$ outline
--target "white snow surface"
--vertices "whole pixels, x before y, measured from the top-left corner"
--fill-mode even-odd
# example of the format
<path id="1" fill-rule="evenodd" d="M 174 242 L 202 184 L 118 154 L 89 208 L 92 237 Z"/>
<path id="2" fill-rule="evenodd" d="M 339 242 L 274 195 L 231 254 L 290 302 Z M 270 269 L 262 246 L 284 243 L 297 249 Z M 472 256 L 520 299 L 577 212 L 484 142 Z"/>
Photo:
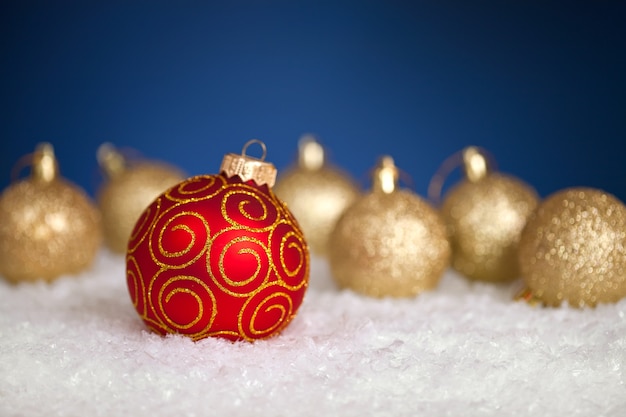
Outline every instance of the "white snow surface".
<path id="1" fill-rule="evenodd" d="M 210 338 L 195 342 L 183 336 L 161 336 L 147 331 L 132 305 L 126 287 L 124 258 L 103 250 L 90 270 L 78 276 L 63 277 L 51 284 L 40 283 L 13 285 L 0 280 L 0 416 L 334 416 L 626 416 L 626 301 L 590 309 L 534 307 L 511 300 L 520 284 L 498 285 L 469 282 L 452 271 L 447 271 L 437 289 L 410 299 L 373 299 L 335 287 L 324 259 L 312 259 L 310 286 L 298 315 L 281 336 L 251 343 Z"/>

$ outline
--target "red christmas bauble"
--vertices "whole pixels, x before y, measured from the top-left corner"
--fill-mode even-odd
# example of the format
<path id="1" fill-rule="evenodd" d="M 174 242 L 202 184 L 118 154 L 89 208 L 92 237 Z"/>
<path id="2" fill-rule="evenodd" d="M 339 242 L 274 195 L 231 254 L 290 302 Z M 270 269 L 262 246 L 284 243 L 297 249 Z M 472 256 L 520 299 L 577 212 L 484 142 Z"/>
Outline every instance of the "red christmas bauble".
<path id="1" fill-rule="evenodd" d="M 259 186 L 254 180 L 243 181 L 239 175 L 229 176 L 223 172 L 218 175 L 203 175 L 190 178 L 164 192 L 141 215 L 130 237 L 127 255 L 127 284 L 135 308 L 148 327 L 161 334 L 174 333 L 186 335 L 196 340 L 211 336 L 218 336 L 233 340 L 252 340 L 270 337 L 279 333 L 294 317 L 302 302 L 308 284 L 309 268 L 309 250 L 297 222 L 284 204 L 273 193 L 267 183 Z"/>

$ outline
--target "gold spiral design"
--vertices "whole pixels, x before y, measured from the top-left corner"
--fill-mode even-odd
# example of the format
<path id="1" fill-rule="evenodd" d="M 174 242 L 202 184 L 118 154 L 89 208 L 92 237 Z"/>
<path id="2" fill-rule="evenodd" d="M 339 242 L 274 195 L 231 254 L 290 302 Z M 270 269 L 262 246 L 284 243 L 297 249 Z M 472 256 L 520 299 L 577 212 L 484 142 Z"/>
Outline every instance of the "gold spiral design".
<path id="1" fill-rule="evenodd" d="M 238 321 L 239 332 L 244 339 L 251 340 L 269 337 L 281 331 L 294 318 L 294 312 L 292 296 L 287 292 L 283 286 L 276 284 L 270 284 L 259 289 L 257 293 L 248 299 L 244 305 L 239 316 Z"/>
<path id="2" fill-rule="evenodd" d="M 174 206 L 164 212 L 154 222 L 154 227 L 150 241 L 150 251 L 153 261 L 162 268 L 168 268 L 181 269 L 193 264 L 203 255 L 210 244 L 210 230 L 208 222 L 200 213 L 193 211 L 183 211 L 170 216 L 169 211 L 178 207 Z M 164 247 L 166 242 L 171 247 Z M 178 247 L 171 246 L 178 245 Z"/>
<path id="3" fill-rule="evenodd" d="M 137 221 L 131 233 L 129 240 L 127 253 L 130 254 L 134 253 L 140 244 L 144 241 L 151 231 L 161 209 L 161 198 L 158 198 L 144 210 Z"/>
<path id="4" fill-rule="evenodd" d="M 133 304 L 140 316 L 145 317 L 147 312 L 146 305 L 146 294 L 144 282 L 144 279 L 137 261 L 134 256 L 127 256 L 127 284 L 130 296 Z"/>
<path id="5" fill-rule="evenodd" d="M 233 226 L 243 226 L 248 230 L 258 232 L 262 232 L 270 230 L 275 224 L 278 218 L 278 212 L 272 203 L 271 199 L 257 188 L 253 188 L 244 184 L 237 184 L 231 186 L 223 195 L 221 203 L 221 211 L 224 219 Z"/>
<path id="6" fill-rule="evenodd" d="M 295 231 L 291 231 L 282 237 L 281 241 L 280 252 L 281 267 L 290 278 L 297 276 L 301 270 L 305 263 L 301 260 L 304 258 L 304 252 L 302 248 L 302 242 L 298 240 L 299 237 Z M 292 271 L 286 264 L 284 254 L 286 249 L 294 250 L 298 253 L 300 261 Z"/>
<path id="7" fill-rule="evenodd" d="M 216 195 L 222 190 L 226 183 L 226 179 L 220 175 L 199 175 L 187 179 L 169 189 L 163 194 L 165 198 L 174 202 L 192 202 L 210 199 Z"/>
<path id="8" fill-rule="evenodd" d="M 296 221 L 287 208 L 267 187 L 258 188 L 242 183 L 236 178 L 227 178 L 220 175 L 194 177 L 170 189 L 145 210 L 133 233 L 133 253 L 127 254 L 127 281 L 133 304 L 148 327 L 161 334 L 180 333 L 197 340 L 209 336 L 220 336 L 232 340 L 254 340 L 276 334 L 292 320 L 303 298 L 308 279 L 308 248 Z"/>
<path id="9" fill-rule="evenodd" d="M 210 287 L 200 278 L 187 275 L 178 275 L 168 276 L 167 271 L 163 271 L 154 277 L 150 284 L 148 293 L 150 298 L 150 306 L 161 326 L 171 332 L 181 333 L 196 339 L 206 336 L 214 322 L 217 312 L 217 304 L 215 296 Z M 210 299 L 210 305 L 206 301 Z"/>
<path id="10" fill-rule="evenodd" d="M 219 289 L 225 293 L 235 297 L 247 297 L 256 291 L 268 281 L 270 272 L 269 261 L 270 257 L 268 248 L 264 242 L 253 236 L 241 235 L 241 229 L 232 228 L 222 231 L 213 237 L 213 242 L 209 250 L 209 255 L 207 259 L 207 269 L 212 280 Z"/>
<path id="11" fill-rule="evenodd" d="M 283 221 L 282 220 L 272 232 L 270 238 L 270 246 L 280 249 L 271 252 L 273 266 L 278 277 L 282 277 L 282 281 L 288 289 L 294 291 L 299 289 L 306 285 L 308 281 L 309 253 L 308 247 L 301 232 L 292 223 Z"/>

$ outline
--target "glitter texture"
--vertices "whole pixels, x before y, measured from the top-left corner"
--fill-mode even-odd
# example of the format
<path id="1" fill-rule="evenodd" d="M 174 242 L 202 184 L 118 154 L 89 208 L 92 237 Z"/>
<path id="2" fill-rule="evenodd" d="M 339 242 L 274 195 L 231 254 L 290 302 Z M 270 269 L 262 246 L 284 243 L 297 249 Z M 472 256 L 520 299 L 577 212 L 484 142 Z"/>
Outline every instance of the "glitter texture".
<path id="1" fill-rule="evenodd" d="M 111 178 L 98 192 L 98 203 L 101 211 L 105 243 L 115 253 L 125 253 L 131 232 L 137 220 L 143 211 L 157 196 L 170 187 L 184 180 L 183 174 L 174 168 L 164 164 L 150 163 L 141 163 L 127 169 Z"/>
<path id="2" fill-rule="evenodd" d="M 493 282 L 509 281 L 519 277 L 517 250 L 521 232 L 538 203 L 538 196 L 532 188 L 518 179 L 497 173 L 490 173 L 478 181 L 464 180 L 448 192 L 441 208 L 441 212 L 448 229 L 452 250 L 452 267 L 470 279 Z"/>
<path id="3" fill-rule="evenodd" d="M 319 255 L 326 255 L 328 238 L 338 218 L 343 212 L 359 195 L 358 189 L 346 175 L 339 171 L 330 167 L 323 167 L 316 170 L 309 170 L 297 168 L 286 171 L 279 179 L 274 189 L 275 194 L 286 203 L 298 221 L 313 252 Z"/>
<path id="4" fill-rule="evenodd" d="M 446 236 L 445 226 L 439 215 L 430 205 L 413 193 L 403 190 L 396 190 L 389 194 L 375 191 L 367 194 L 347 209 L 338 221 L 329 241 L 329 262 L 333 276 L 339 285 L 370 296 L 379 297 L 389 296 L 398 297 L 412 296 L 436 286 L 449 263 L 450 249 Z"/>
<path id="5" fill-rule="evenodd" d="M 0 198 L 0 273 L 10 281 L 32 281 L 40 279 L 50 281 L 63 274 L 75 274 L 90 266 L 100 246 L 101 240 L 100 216 L 96 208 L 82 190 L 70 183 L 58 178 L 48 182 L 44 181 L 24 180 L 11 186 L 5 190 Z"/>
<path id="6" fill-rule="evenodd" d="M 574 306 L 594 305 L 605 302 L 615 302 L 626 296 L 626 207 L 612 195 L 598 190 L 587 188 L 572 188 L 555 193 L 547 198 L 530 218 L 521 238 L 519 249 L 519 256 L 523 278 L 533 295 L 546 304 L 555 306 L 565 301 Z"/>

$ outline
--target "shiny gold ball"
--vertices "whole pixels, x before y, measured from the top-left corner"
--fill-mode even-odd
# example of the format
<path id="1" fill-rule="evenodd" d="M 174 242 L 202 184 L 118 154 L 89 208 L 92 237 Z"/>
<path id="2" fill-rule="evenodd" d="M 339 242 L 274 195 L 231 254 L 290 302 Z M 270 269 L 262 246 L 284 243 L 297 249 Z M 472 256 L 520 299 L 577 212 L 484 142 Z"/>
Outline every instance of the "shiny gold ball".
<path id="1" fill-rule="evenodd" d="M 450 247 L 447 239 L 445 226 L 437 211 L 425 201 L 413 193 L 405 190 L 396 189 L 393 180 L 388 180 L 383 174 L 378 181 L 375 177 L 374 190 L 358 199 L 343 213 L 330 236 L 329 243 L 329 263 L 332 274 L 338 285 L 372 297 L 404 297 L 413 296 L 436 286 L 449 263 Z"/>
<path id="2" fill-rule="evenodd" d="M 105 242 L 108 248 L 117 253 L 125 253 L 130 235 L 137 220 L 143 211 L 157 196 L 170 187 L 182 181 L 184 177 L 181 172 L 165 164 L 144 162 L 126 169 L 118 175 L 108 181 L 98 192 L 98 202 L 102 215 L 102 219 Z"/>
<path id="3" fill-rule="evenodd" d="M 51 281 L 64 274 L 75 274 L 90 266 L 100 246 L 101 240 L 101 230 L 99 212 L 82 190 L 65 180 L 58 178 L 48 182 L 29 179 L 21 181 L 7 188 L 0 197 L 0 274 L 12 282 L 41 280 Z"/>
<path id="4" fill-rule="evenodd" d="M 536 192 L 525 183 L 513 177 L 495 173 L 489 173 L 477 181 L 464 180 L 448 192 L 440 209 L 447 227 L 452 249 L 452 266 L 463 275 L 474 280 L 493 282 L 504 282 L 519 278 L 520 273 L 517 256 L 517 250 L 521 232 L 530 216 L 538 204 L 539 198 Z"/>
<path id="5" fill-rule="evenodd" d="M 615 302 L 626 296 L 626 207 L 615 197 L 600 190 L 589 188 L 571 188 L 554 193 L 542 202 L 529 220 L 522 234 L 519 249 L 519 258 L 523 279 L 534 297 L 548 305 L 556 306 L 565 301 L 574 306 L 581 307 L 585 305 L 593 306 L 598 303 Z"/>
<path id="6" fill-rule="evenodd" d="M 273 189 L 276 195 L 285 202 L 298 221 L 313 252 L 324 257 L 327 253 L 327 244 L 328 238 L 338 218 L 343 212 L 356 198 L 359 194 L 358 188 L 344 173 L 331 167 L 323 167 L 313 171 L 300 168 L 295 168 L 286 171 L 280 177 Z"/>

